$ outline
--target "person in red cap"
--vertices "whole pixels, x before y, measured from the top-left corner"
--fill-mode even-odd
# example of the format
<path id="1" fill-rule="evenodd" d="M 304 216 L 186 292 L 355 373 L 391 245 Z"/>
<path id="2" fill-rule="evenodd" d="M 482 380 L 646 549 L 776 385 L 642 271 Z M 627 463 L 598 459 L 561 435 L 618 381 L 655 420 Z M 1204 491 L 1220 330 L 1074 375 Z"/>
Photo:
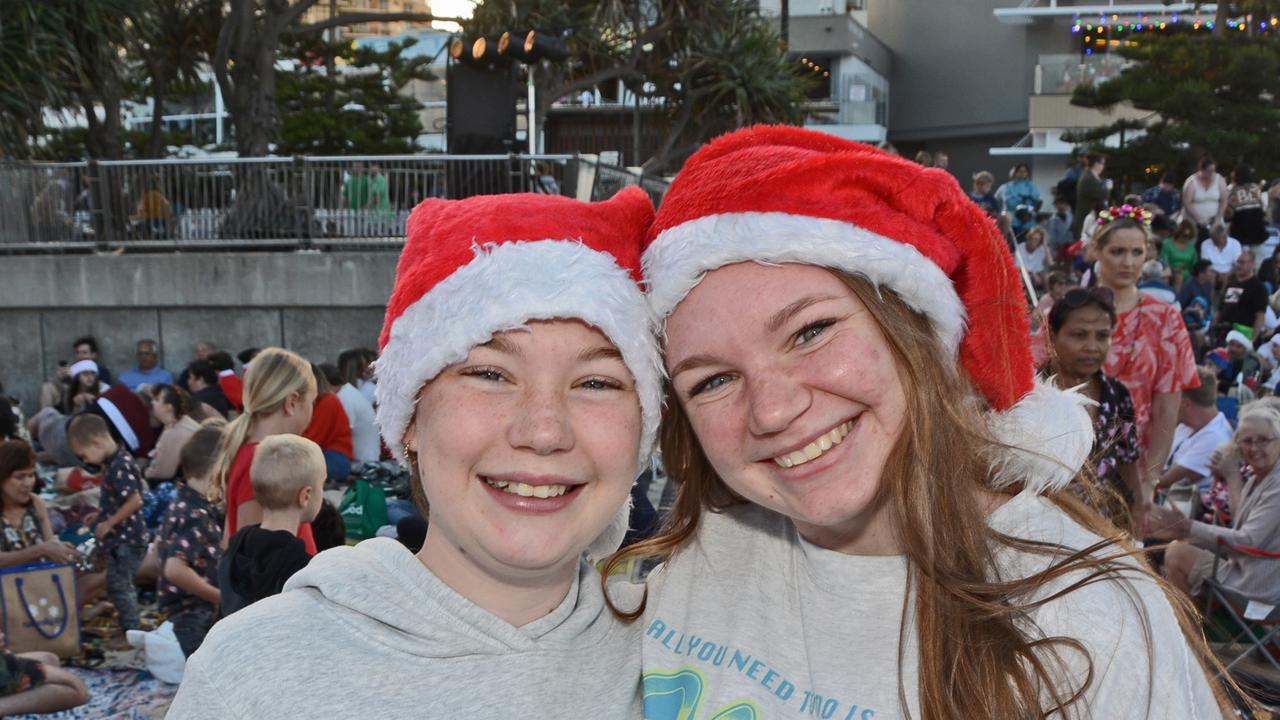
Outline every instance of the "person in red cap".
<path id="1" fill-rule="evenodd" d="M 679 492 L 666 533 L 613 557 L 605 570 L 629 558 L 657 555 L 667 562 L 648 577 L 648 597 L 641 607 L 617 606 L 623 616 L 642 618 L 645 709 L 648 720 L 684 717 L 981 718 L 1219 716 L 1219 704 L 1201 662 L 1191 613 L 1169 603 L 1162 582 L 1130 557 L 1116 530 L 1063 489 L 1080 473 L 1094 439 L 1085 397 L 1035 380 L 1028 348 L 1027 308 L 1011 256 L 995 226 L 946 173 L 828 134 L 787 127 L 752 127 L 718 138 L 691 156 L 660 205 L 643 259 L 651 306 L 665 323 L 665 363 L 671 378 L 661 457 Z"/>
<path id="2" fill-rule="evenodd" d="M 218 623 L 188 665 L 171 713 L 185 718 L 268 717 L 281 712 L 300 717 L 355 715 L 395 718 L 635 718 L 640 716 L 640 628 L 622 624 L 608 611 L 593 562 L 616 551 L 628 526 L 629 491 L 651 454 L 661 413 L 662 373 L 654 322 L 639 286 L 641 241 L 654 212 L 647 194 L 630 187 L 606 202 L 588 204 L 558 196 L 523 194 L 423 201 L 411 214 L 376 361 L 377 418 L 385 444 L 411 472 L 413 497 L 428 519 L 425 543 L 416 555 L 395 539 L 377 538 L 323 552 L 289 580 L 282 594 L 261 601 Z"/>

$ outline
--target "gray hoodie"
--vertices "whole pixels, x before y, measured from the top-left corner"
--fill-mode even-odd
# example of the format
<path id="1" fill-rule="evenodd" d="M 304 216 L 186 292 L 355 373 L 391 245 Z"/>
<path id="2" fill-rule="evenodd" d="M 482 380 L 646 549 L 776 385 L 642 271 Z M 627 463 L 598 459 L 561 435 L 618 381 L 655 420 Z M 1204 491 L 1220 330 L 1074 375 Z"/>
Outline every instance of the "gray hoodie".
<path id="1" fill-rule="evenodd" d="M 639 623 L 626 627 L 613 618 L 603 600 L 596 571 L 584 562 L 565 600 L 548 615 L 519 629 L 475 605 L 434 576 L 414 555 L 393 539 L 375 538 L 356 546 L 326 550 L 290 579 L 282 594 L 265 599 L 219 622 L 187 664 L 183 681 L 168 718 L 417 718 L 480 719 L 589 717 L 595 719 L 641 717 Z"/>

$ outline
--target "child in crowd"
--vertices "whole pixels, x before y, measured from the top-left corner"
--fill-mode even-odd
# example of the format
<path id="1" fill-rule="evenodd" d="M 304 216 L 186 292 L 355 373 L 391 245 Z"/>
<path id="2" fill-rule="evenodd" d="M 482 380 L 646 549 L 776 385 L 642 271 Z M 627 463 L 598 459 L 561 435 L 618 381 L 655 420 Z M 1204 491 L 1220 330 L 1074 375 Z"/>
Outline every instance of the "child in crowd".
<path id="1" fill-rule="evenodd" d="M 267 437 L 280 434 L 301 434 L 310 421 L 316 398 L 316 383 L 310 362 L 282 348 L 267 348 L 253 358 L 252 367 L 246 372 L 244 380 L 244 412 L 227 426 L 213 475 L 214 482 L 210 495 L 210 501 L 226 500 L 225 537 L 231 537 L 243 526 L 262 522 L 262 510 L 254 494 L 249 474 L 256 446 Z M 312 555 L 317 552 L 310 524 L 305 522 L 298 529 L 298 535 Z"/>
<path id="2" fill-rule="evenodd" d="M 250 472 L 254 494 L 261 509 L 261 524 L 243 526 L 231 539 L 218 569 L 217 577 L 223 615 L 229 615 L 261 599 L 281 592 L 285 583 L 293 574 L 307 565 L 311 557 L 302 541 L 295 536 L 298 527 L 315 519 L 321 507 L 325 477 L 325 459 L 318 444 L 306 438 L 288 434 L 268 437 L 259 444 L 254 454 Z"/>
<path id="3" fill-rule="evenodd" d="M 62 668 L 57 657 L 50 652 L 32 652 L 16 654 L 5 649 L 0 651 L 0 716 L 23 714 L 44 714 L 70 709 L 85 704 L 88 700 L 88 691 L 83 681 L 77 676 Z M 4 642 L 4 636 L 0 632 L 0 647 Z"/>
<path id="4" fill-rule="evenodd" d="M 137 594 L 134 579 L 146 552 L 147 538 L 141 510 L 143 505 L 143 489 L 142 474 L 129 453 L 114 440 L 105 420 L 93 413 L 74 417 L 68 428 L 68 439 L 71 450 L 87 465 L 105 465 L 95 532 L 98 545 L 105 552 L 107 559 L 107 593 L 116 610 L 122 631 L 140 628 Z"/>
<path id="5" fill-rule="evenodd" d="M 214 419 L 203 424 L 182 446 L 180 461 L 184 479 L 178 486 L 158 535 L 162 578 L 159 584 L 158 608 L 173 623 L 174 633 L 185 656 L 189 656 L 197 650 L 214 621 L 219 594 L 216 584 L 216 569 L 221 553 L 221 521 L 206 497 L 212 485 L 212 472 L 226 422 Z"/>

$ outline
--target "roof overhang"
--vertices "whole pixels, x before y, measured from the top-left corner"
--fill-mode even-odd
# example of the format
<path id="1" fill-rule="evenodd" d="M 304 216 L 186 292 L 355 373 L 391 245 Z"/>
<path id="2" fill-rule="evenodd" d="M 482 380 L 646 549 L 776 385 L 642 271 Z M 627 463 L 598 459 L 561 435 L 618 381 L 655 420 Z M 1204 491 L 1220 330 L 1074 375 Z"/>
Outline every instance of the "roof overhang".
<path id="1" fill-rule="evenodd" d="M 1060 18 L 1087 18 L 1095 16 L 1126 15 L 1167 15 L 1198 12 L 1212 18 L 1216 12 L 1216 4 L 1198 4 L 1191 2 L 1177 2 L 1169 4 L 1158 2 L 1123 4 L 1112 3 L 1089 5 L 1059 5 L 1056 0 L 1049 0 L 1049 5 L 1028 4 L 1023 6 L 1008 8 L 995 8 L 993 12 L 997 20 L 1006 24 L 1027 24 L 1036 20 L 1050 20 Z M 1031 0 L 1037 4 L 1040 0 Z"/>

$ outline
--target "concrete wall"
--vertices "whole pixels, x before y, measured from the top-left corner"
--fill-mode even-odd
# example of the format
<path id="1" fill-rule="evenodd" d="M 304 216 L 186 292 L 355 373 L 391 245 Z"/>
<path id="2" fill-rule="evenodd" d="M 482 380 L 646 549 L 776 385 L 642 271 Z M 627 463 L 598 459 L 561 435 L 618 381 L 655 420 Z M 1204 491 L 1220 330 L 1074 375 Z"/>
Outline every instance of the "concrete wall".
<path id="1" fill-rule="evenodd" d="M 200 339 L 234 354 L 247 347 L 285 346 L 316 362 L 333 362 L 340 351 L 359 346 L 376 347 L 398 255 L 394 252 L 372 251 L 365 253 L 279 253 L 38 256 L 0 257 L 0 379 L 9 394 L 20 399 L 28 413 L 35 411 L 40 383 L 53 374 L 60 360 L 74 360 L 71 343 L 83 334 L 97 337 L 102 362 L 115 373 L 134 365 L 134 342 L 145 337 L 158 341 L 162 365 L 177 373 L 191 360 L 193 344 Z"/>

